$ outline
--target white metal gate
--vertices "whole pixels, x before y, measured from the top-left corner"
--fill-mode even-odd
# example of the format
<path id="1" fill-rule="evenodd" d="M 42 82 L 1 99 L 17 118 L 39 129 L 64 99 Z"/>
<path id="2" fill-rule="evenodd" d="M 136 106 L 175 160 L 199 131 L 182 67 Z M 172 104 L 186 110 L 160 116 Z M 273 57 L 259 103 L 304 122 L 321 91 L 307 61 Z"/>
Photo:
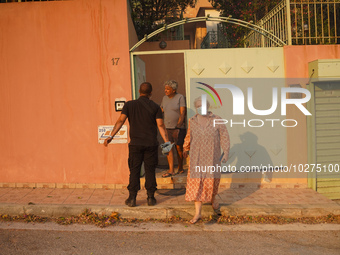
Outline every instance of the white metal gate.
<path id="1" fill-rule="evenodd" d="M 310 63 L 309 67 L 311 75 L 316 78 L 311 80 L 310 86 L 310 90 L 312 94 L 312 98 L 309 107 L 314 118 L 310 119 L 308 124 L 309 146 L 309 163 L 316 166 L 314 171 L 310 174 L 311 180 L 309 186 L 313 188 L 320 193 L 332 199 L 340 199 L 340 172 L 339 168 L 340 162 L 340 81 L 339 60 L 317 60 Z"/>

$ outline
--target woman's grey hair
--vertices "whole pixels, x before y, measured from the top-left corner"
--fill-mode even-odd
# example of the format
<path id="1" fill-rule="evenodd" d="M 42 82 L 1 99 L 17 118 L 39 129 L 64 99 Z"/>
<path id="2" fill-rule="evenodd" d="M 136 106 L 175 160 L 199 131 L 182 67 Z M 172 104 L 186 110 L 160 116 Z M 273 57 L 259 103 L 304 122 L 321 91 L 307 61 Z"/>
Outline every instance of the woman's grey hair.
<path id="1" fill-rule="evenodd" d="M 198 102 L 202 102 L 202 100 L 201 95 L 200 97 L 197 97 L 194 101 L 194 106 L 196 109 L 196 105 Z M 211 108 L 210 107 L 210 103 L 208 99 L 207 101 L 207 109 Z"/>
<path id="2" fill-rule="evenodd" d="M 170 86 L 172 89 L 177 91 L 178 85 L 177 81 L 173 80 L 168 80 L 170 81 L 166 81 L 164 84 L 164 86 Z"/>

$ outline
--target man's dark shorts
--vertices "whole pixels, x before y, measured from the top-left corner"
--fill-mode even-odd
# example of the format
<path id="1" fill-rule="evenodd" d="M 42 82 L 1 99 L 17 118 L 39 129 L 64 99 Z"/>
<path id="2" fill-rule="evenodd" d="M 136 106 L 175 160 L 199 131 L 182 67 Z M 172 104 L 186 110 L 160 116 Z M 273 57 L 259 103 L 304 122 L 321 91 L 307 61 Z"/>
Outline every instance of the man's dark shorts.
<path id="1" fill-rule="evenodd" d="M 175 133 L 176 133 L 178 129 L 167 129 L 168 137 L 170 142 L 177 144 L 175 145 L 180 145 L 180 146 L 184 144 L 184 140 L 186 135 L 186 129 L 179 129 L 179 133 L 177 138 L 175 135 Z"/>

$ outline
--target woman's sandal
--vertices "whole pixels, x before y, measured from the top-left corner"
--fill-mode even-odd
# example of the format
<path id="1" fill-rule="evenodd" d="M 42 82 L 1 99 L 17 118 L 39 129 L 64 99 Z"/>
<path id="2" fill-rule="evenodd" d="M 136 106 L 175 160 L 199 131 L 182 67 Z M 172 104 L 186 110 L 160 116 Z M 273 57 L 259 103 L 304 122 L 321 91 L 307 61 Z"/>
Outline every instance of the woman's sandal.
<path id="1" fill-rule="evenodd" d="M 162 177 L 163 178 L 172 177 L 174 174 L 167 172 L 163 174 Z"/>
<path id="2" fill-rule="evenodd" d="M 182 174 L 186 172 L 182 169 L 183 170 L 178 171 L 177 174 Z"/>
<path id="3" fill-rule="evenodd" d="M 216 215 L 221 216 L 222 216 L 222 214 L 220 210 L 220 204 L 216 201 L 215 200 L 212 204 L 212 207 Z M 219 206 L 216 206 L 217 205 Z"/>

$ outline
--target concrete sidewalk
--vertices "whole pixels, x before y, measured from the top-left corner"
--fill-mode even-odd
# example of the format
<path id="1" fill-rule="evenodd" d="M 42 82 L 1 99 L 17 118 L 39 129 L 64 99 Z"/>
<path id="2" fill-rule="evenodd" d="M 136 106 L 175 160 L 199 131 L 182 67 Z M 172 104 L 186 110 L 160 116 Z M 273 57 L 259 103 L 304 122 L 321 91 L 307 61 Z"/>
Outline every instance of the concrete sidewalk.
<path id="1" fill-rule="evenodd" d="M 128 195 L 127 189 L 84 189 L 30 188 L 0 188 L 0 214 L 16 215 L 25 214 L 33 214 L 38 216 L 51 217 L 63 217 L 74 216 L 82 213 L 86 209 L 91 209 L 93 212 L 109 214 L 113 212 L 117 212 L 124 218 L 136 218 L 143 219 L 147 218 L 164 219 L 173 216 L 179 216 L 183 218 L 191 218 L 194 213 L 194 206 L 193 202 L 186 202 L 184 198 L 184 190 L 159 190 L 156 194 L 157 206 L 147 206 L 146 199 L 147 198 L 145 190 L 140 191 L 137 198 L 137 206 L 132 208 L 126 206 L 124 202 Z M 225 215 L 272 215 L 290 217 L 301 217 L 306 216 L 310 217 L 319 216 L 324 216 L 330 214 L 340 215 L 340 204 L 337 203 L 310 189 L 289 189 L 285 188 L 261 189 L 240 188 L 236 189 L 220 188 L 218 198 L 221 205 L 221 212 Z M 214 213 L 210 204 L 203 205 L 203 216 L 208 216 Z"/>

